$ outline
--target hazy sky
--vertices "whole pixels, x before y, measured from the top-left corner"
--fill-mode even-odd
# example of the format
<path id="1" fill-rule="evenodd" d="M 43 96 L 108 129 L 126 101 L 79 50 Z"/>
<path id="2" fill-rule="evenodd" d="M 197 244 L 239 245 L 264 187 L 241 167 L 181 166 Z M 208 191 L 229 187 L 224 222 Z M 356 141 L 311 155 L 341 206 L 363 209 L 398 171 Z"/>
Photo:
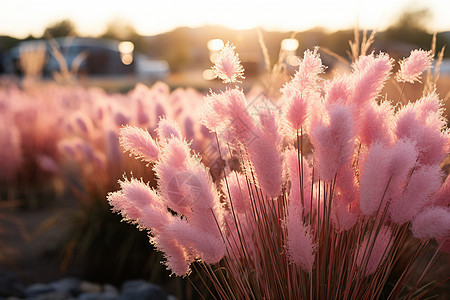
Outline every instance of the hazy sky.
<path id="1" fill-rule="evenodd" d="M 261 0 L 257 1 L 235 0 L 218 1 L 214 0 L 80 0 L 73 1 L 55 0 L 0 0 L 0 35 L 11 35 L 23 38 L 30 34 L 41 36 L 45 27 L 51 23 L 67 18 L 75 22 L 79 33 L 83 35 L 97 35 L 103 32 L 108 21 L 116 17 L 120 17 L 131 22 L 141 34 L 150 35 L 167 31 L 179 26 L 199 26 L 207 24 L 225 25 L 233 28 L 242 29 L 260 26 L 268 30 L 303 30 L 317 26 L 325 27 L 331 30 L 352 28 L 359 17 L 360 27 L 381 30 L 391 23 L 407 7 L 417 6 L 430 8 L 433 15 L 429 25 L 430 30 L 443 31 L 450 30 L 450 0 L 307 0 Z"/>

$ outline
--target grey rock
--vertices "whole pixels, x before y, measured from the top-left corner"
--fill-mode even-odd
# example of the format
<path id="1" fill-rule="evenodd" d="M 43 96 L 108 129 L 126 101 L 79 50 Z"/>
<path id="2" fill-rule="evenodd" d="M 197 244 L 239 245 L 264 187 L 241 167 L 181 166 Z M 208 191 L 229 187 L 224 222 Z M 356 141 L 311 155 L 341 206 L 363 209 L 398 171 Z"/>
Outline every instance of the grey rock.
<path id="1" fill-rule="evenodd" d="M 122 293 L 127 291 L 129 290 L 133 290 L 141 286 L 149 284 L 148 282 L 142 279 L 137 279 L 133 280 L 129 280 L 124 282 L 121 289 Z"/>
<path id="2" fill-rule="evenodd" d="M 54 292 L 55 290 L 51 285 L 47 284 L 40 283 L 36 283 L 29 286 L 25 289 L 25 293 L 28 299 L 29 298 L 34 298 L 41 295 L 51 293 L 49 292 Z"/>
<path id="3" fill-rule="evenodd" d="M 73 299 L 69 292 L 65 291 L 51 291 L 51 292 L 43 294 L 38 295 L 34 297 L 31 297 L 31 299 L 36 300 L 66 300 Z"/>
<path id="4" fill-rule="evenodd" d="M 146 282 L 145 280 L 132 280 L 124 283 L 122 289 L 122 295 L 121 299 L 124 300 L 167 300 L 167 295 L 160 286 Z"/>
<path id="5" fill-rule="evenodd" d="M 119 290 L 114 286 L 110 284 L 104 284 L 103 287 L 103 291 L 109 293 L 119 295 Z"/>
<path id="6" fill-rule="evenodd" d="M 102 288 L 101 285 L 94 283 L 86 281 L 82 281 L 80 285 L 81 292 L 86 293 L 90 293 L 97 294 L 102 292 Z"/>
<path id="7" fill-rule="evenodd" d="M 104 292 L 102 293 L 84 293 L 79 295 L 78 300 L 120 300 L 120 296 L 118 294 L 114 294 L 109 292 Z"/>
<path id="8" fill-rule="evenodd" d="M 53 282 L 50 284 L 56 291 L 67 292 L 74 296 L 80 295 L 81 291 L 81 282 L 79 279 L 71 277 L 67 277 L 69 278 L 64 278 L 60 280 Z"/>
<path id="9" fill-rule="evenodd" d="M 0 276 L 0 297 L 24 297 L 25 295 L 25 289 L 24 287 L 18 278 L 14 273 L 8 272 L 6 273 L 1 273 Z"/>

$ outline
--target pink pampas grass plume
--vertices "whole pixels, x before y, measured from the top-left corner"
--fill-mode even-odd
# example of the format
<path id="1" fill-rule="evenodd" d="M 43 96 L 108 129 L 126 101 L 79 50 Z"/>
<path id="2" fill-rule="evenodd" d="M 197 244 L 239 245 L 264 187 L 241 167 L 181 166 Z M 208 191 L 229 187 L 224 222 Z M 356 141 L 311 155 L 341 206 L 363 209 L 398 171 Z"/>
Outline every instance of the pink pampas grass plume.
<path id="1" fill-rule="evenodd" d="M 314 264 L 315 258 L 316 245 L 313 240 L 313 236 L 311 232 L 311 228 L 309 226 L 305 226 L 301 220 L 301 215 L 297 209 L 289 207 L 287 216 L 285 221 L 285 225 L 287 232 L 286 247 L 289 261 L 302 268 L 306 273 L 311 273 Z"/>
<path id="2" fill-rule="evenodd" d="M 288 87 L 284 90 L 283 100 L 284 102 L 282 109 L 283 113 L 288 124 L 294 131 L 300 131 L 300 130 L 304 124 L 308 114 L 308 97 L 304 96 L 296 89 Z"/>
<path id="3" fill-rule="evenodd" d="M 319 165 L 319 173 L 322 180 L 327 181 L 333 180 L 337 172 L 339 167 L 347 163 L 351 160 L 354 149 L 354 136 L 355 134 L 353 116 L 350 107 L 339 104 L 333 104 L 328 107 L 329 123 L 327 124 L 322 122 L 313 128 L 312 127 L 311 138 L 315 151 L 317 162 Z"/>
<path id="4" fill-rule="evenodd" d="M 305 50 L 303 59 L 299 63 L 299 67 L 291 81 L 286 84 L 281 90 L 283 94 L 287 93 L 289 89 L 296 89 L 304 96 L 311 93 L 316 93 L 317 86 L 320 80 L 319 75 L 324 72 L 325 67 L 323 66 L 322 62 L 318 53 L 318 46 L 313 51 L 309 50 Z"/>
<path id="5" fill-rule="evenodd" d="M 248 188 L 248 185 L 246 177 L 243 174 L 232 171 L 227 177 L 227 182 L 224 179 L 222 182 L 222 192 L 228 199 L 228 201 L 231 201 L 234 209 L 237 213 L 245 213 L 251 206 L 250 192 Z M 227 189 L 226 182 L 228 184 L 228 189 Z M 229 194 L 227 193 L 229 188 Z M 231 200 L 229 199 L 231 195 Z"/>
<path id="6" fill-rule="evenodd" d="M 416 163 L 416 159 L 418 154 L 414 143 L 408 140 L 400 140 L 390 149 L 381 143 L 373 143 L 368 150 L 367 156 L 362 163 L 360 179 L 360 205 L 362 213 L 366 215 L 374 215 L 380 207 L 381 211 L 389 199 L 400 192 L 400 188 L 409 173 Z"/>
<path id="7" fill-rule="evenodd" d="M 91 119 L 83 112 L 82 111 L 78 111 L 72 116 L 72 120 L 73 124 L 72 128 L 76 128 L 76 133 L 77 133 L 84 137 L 89 137 L 89 135 L 93 132 L 94 126 Z"/>
<path id="8" fill-rule="evenodd" d="M 429 207 L 419 214 L 415 218 L 412 223 L 411 230 L 414 236 L 422 240 L 426 240 L 434 238 L 438 239 L 442 239 L 450 236 L 450 207 Z"/>
<path id="9" fill-rule="evenodd" d="M 395 125 L 394 130 L 395 134 L 398 139 L 407 138 L 417 143 L 417 147 L 420 153 L 418 163 L 425 165 L 437 164 L 441 163 L 448 151 L 448 131 L 445 130 L 446 122 L 442 115 L 442 110 L 437 102 L 440 102 L 435 93 L 432 93 L 423 97 L 418 101 L 414 103 L 410 103 L 400 109 L 395 118 Z"/>
<path id="10" fill-rule="evenodd" d="M 351 89 L 352 93 L 351 98 L 351 102 L 356 104 L 360 108 L 364 106 L 367 102 L 375 100 L 375 99 L 380 92 L 389 76 L 392 66 L 392 61 L 387 54 L 381 53 L 375 57 L 373 54 L 360 58 L 354 63 L 353 67 L 355 71 Z"/>
<path id="11" fill-rule="evenodd" d="M 137 127 L 130 126 L 126 126 L 120 129 L 120 145 L 127 151 L 128 151 L 136 157 L 148 162 L 152 162 L 158 159 L 159 153 L 159 149 L 157 145 L 153 139 L 148 131 Z"/>
<path id="12" fill-rule="evenodd" d="M 394 140 L 393 128 L 394 122 L 393 117 L 394 113 L 394 109 L 390 102 L 385 101 L 378 104 L 375 102 L 371 102 L 362 109 L 360 118 L 358 119 L 357 126 L 361 143 L 368 147 L 376 141 L 388 146 L 393 144 Z"/>
<path id="13" fill-rule="evenodd" d="M 216 236 L 203 231 L 201 227 L 191 226 L 190 227 L 189 220 L 177 218 L 167 225 L 164 233 L 168 235 L 179 243 L 193 259 L 200 259 L 208 264 L 215 264 L 221 260 L 225 253 L 225 243 L 222 242 L 221 237 Z M 214 224 L 215 229 L 218 232 L 217 224 Z"/>
<path id="14" fill-rule="evenodd" d="M 327 104 L 338 103 L 347 103 L 350 97 L 351 93 L 350 89 L 349 78 L 345 76 L 339 76 L 334 78 L 329 82 L 327 83 L 325 88 L 326 92 L 325 100 Z"/>
<path id="15" fill-rule="evenodd" d="M 173 137 L 174 138 L 180 139 L 182 138 L 180 126 L 175 122 L 171 120 L 169 120 L 165 118 L 161 118 L 158 124 L 156 131 L 157 132 L 159 141 L 164 142 L 169 139 Z"/>
<path id="16" fill-rule="evenodd" d="M 121 189 L 120 191 L 109 193 L 107 199 L 114 212 L 120 212 L 124 219 L 129 222 L 139 225 L 141 228 L 149 230 L 151 229 L 160 230 L 170 221 L 171 216 L 161 200 L 158 194 L 146 184 L 141 181 L 135 179 L 119 181 Z"/>
<path id="17" fill-rule="evenodd" d="M 238 54 L 234 51 L 236 47 L 228 43 L 219 51 L 219 52 L 214 62 L 213 70 L 216 78 L 220 78 L 224 83 L 228 83 L 239 82 L 238 79 L 244 79 L 243 74 L 244 70 L 240 62 Z"/>
<path id="18" fill-rule="evenodd" d="M 200 114 L 201 122 L 210 130 L 217 133 L 224 140 L 234 144 L 238 142 L 244 143 L 250 139 L 254 138 L 255 133 L 254 132 L 255 125 L 247 109 L 248 104 L 244 94 L 240 89 L 232 89 L 219 94 L 212 93 L 205 98 L 205 104 Z"/>
<path id="19" fill-rule="evenodd" d="M 389 210 L 392 221 L 400 225 L 412 220 L 422 209 L 425 206 L 430 203 L 430 197 L 439 190 L 442 182 L 442 174 L 439 165 L 435 165 L 431 166 L 425 166 L 420 168 L 416 168 L 409 179 L 406 188 L 401 196 L 392 200 Z"/>
<path id="20" fill-rule="evenodd" d="M 420 77 L 423 72 L 431 66 L 433 58 L 432 51 L 426 51 L 418 49 L 411 51 L 410 56 L 406 58 L 399 62 L 400 66 L 400 70 L 398 72 L 396 77 L 397 81 L 401 82 L 405 82 L 414 83 L 414 81 L 420 81 Z"/>
<path id="21" fill-rule="evenodd" d="M 279 131 L 279 127 L 277 117 L 278 112 L 275 107 L 265 107 L 259 110 L 259 127 L 255 128 L 253 138 L 251 137 L 247 144 L 251 163 L 254 168 L 258 183 L 263 191 L 268 197 L 273 198 L 277 197 L 281 194 L 282 180 L 282 160 L 281 156 L 282 140 Z"/>
<path id="22" fill-rule="evenodd" d="M 364 269 L 365 267 L 365 276 L 368 276 L 374 273 L 377 269 L 377 268 L 383 264 L 388 254 L 393 243 L 393 239 L 391 239 L 391 230 L 388 226 L 383 226 L 377 234 L 372 234 L 369 243 L 369 239 L 370 238 L 366 237 L 360 246 L 358 250 L 357 257 L 357 266 Z"/>
<path id="23" fill-rule="evenodd" d="M 356 224 L 359 219 L 361 213 L 359 206 L 359 202 L 360 201 L 356 200 L 351 203 L 347 204 L 346 201 L 339 200 L 339 194 L 335 202 L 333 202 L 332 207 L 331 216 L 334 228 L 339 232 L 350 230 Z"/>
<path id="24" fill-rule="evenodd" d="M 158 234 L 150 237 L 150 241 L 159 251 L 163 252 L 163 256 L 165 260 L 164 263 L 167 267 L 170 270 L 177 276 L 187 276 L 191 273 L 190 267 L 190 263 L 194 261 L 194 259 L 188 255 L 187 251 L 177 242 L 178 241 L 163 231 Z"/>

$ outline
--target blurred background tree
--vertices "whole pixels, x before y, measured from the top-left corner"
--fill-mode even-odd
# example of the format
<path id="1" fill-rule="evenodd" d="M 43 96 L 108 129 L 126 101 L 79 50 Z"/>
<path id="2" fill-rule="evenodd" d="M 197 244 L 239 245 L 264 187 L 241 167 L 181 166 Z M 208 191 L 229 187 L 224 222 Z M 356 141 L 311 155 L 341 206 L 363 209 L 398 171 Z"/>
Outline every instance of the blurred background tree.
<path id="1" fill-rule="evenodd" d="M 44 30 L 43 38 L 47 38 L 51 37 L 55 38 L 60 37 L 73 36 L 77 35 L 77 32 L 76 27 L 74 22 L 69 19 L 64 19 L 51 24 Z"/>
<path id="2" fill-rule="evenodd" d="M 134 45 L 136 50 L 141 52 L 145 50 L 146 43 L 142 37 L 137 31 L 134 26 L 130 21 L 120 17 L 116 16 L 107 23 L 105 31 L 98 37 L 102 38 L 109 39 L 120 41 L 131 41 Z"/>

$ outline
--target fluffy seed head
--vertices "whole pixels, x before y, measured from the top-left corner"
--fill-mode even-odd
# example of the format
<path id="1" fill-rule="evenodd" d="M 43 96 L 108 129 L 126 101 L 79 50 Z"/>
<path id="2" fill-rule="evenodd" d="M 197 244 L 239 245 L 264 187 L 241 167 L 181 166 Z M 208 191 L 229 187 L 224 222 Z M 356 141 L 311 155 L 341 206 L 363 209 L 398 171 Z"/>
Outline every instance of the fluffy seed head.
<path id="1" fill-rule="evenodd" d="M 413 220 L 411 229 L 414 236 L 420 239 L 425 240 L 433 238 L 438 238 L 436 239 L 445 238 L 450 236 L 450 208 L 446 207 L 430 207 L 425 210 L 421 213 Z"/>
<path id="2" fill-rule="evenodd" d="M 423 72 L 424 71 L 431 66 L 433 58 L 431 51 L 425 51 L 420 49 L 411 51 L 410 56 L 407 58 L 399 62 L 400 64 L 400 69 L 397 74 L 396 79 L 401 82 L 405 82 L 414 83 L 414 81 L 420 81 L 420 77 Z"/>
<path id="3" fill-rule="evenodd" d="M 242 78 L 242 79 L 246 78 L 243 75 L 244 70 L 240 62 L 238 54 L 234 51 L 236 47 L 228 43 L 219 51 L 218 55 L 214 61 L 214 65 L 212 68 L 214 72 L 216 78 L 222 79 L 224 83 L 229 83 L 238 82 L 238 79 Z"/>
<path id="4" fill-rule="evenodd" d="M 130 152 L 137 157 L 145 161 L 150 162 L 157 160 L 159 155 L 159 149 L 155 142 L 148 131 L 137 127 L 130 126 L 126 126 L 120 129 L 120 144 L 125 150 Z"/>

